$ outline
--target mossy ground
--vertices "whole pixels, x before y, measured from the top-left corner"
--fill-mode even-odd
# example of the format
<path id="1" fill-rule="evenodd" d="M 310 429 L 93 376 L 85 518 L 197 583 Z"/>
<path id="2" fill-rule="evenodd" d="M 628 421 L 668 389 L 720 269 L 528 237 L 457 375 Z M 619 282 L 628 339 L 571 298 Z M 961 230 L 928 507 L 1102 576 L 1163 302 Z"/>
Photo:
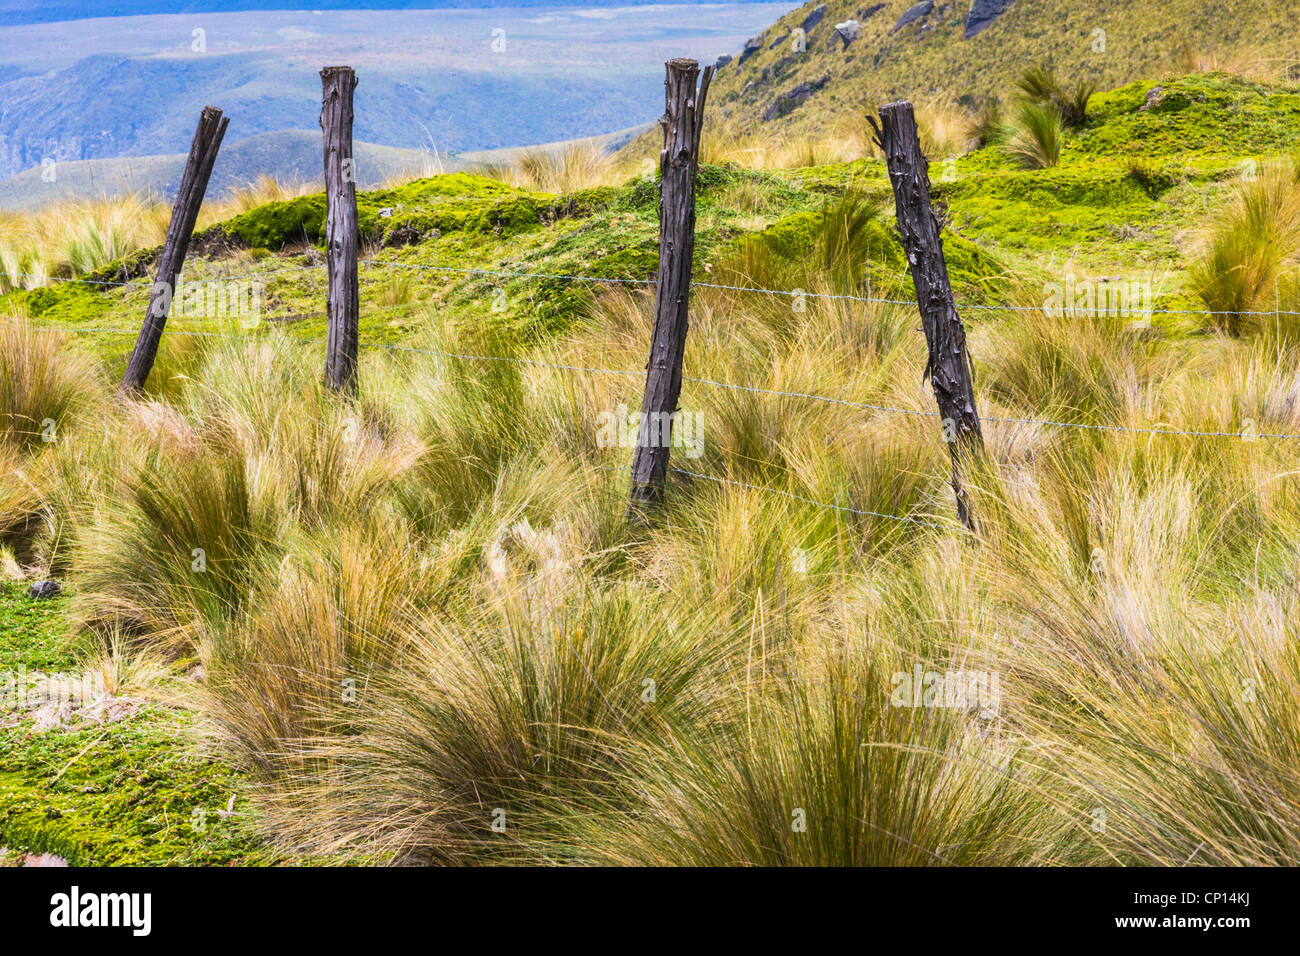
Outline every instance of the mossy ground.
<path id="1" fill-rule="evenodd" d="M 65 729 L 36 730 L 30 713 L 14 712 L 6 700 L 0 707 L 0 847 L 33 854 L 52 853 L 75 865 L 245 864 L 273 862 L 255 839 L 245 835 L 240 815 L 222 817 L 234 795 L 236 815 L 247 809 L 247 801 L 239 799 L 245 781 L 229 763 L 204 748 L 197 716 L 182 708 L 150 704 L 126 719 L 103 723 L 92 720 L 74 721 Z M 32 685 L 36 671 L 47 675 L 77 673 L 79 648 L 67 620 L 67 597 L 33 600 L 23 582 L 0 583 L 0 689 Z"/>
<path id="2" fill-rule="evenodd" d="M 133 716 L 103 725 L 92 722 L 72 730 L 31 731 L 30 722 L 0 732 L 0 843 L 18 851 L 56 854 L 74 865 L 224 865 L 274 862 L 255 839 L 245 835 L 239 815 L 221 818 L 235 796 L 234 813 L 247 812 L 248 801 L 238 799 L 244 781 L 222 759 L 199 750 L 197 718 L 189 712 L 167 708 L 146 708 Z"/>
<path id="3" fill-rule="evenodd" d="M 42 600 L 34 600 L 28 596 L 28 585 L 24 582 L 0 582 L 0 672 L 9 672 L 21 667 L 31 670 L 49 671 L 71 667 L 75 662 L 71 644 L 71 636 L 65 615 L 67 598 L 61 596 Z"/>

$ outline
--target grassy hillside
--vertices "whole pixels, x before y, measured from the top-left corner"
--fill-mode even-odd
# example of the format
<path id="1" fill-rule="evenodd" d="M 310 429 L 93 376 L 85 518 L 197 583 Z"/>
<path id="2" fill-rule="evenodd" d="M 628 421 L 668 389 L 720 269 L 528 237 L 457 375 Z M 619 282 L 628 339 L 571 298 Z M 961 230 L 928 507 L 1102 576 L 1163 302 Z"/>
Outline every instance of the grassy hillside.
<path id="1" fill-rule="evenodd" d="M 1280 865 L 1300 863 L 1300 164 L 1300 88 L 1221 73 L 1191 73 L 1129 83 L 1095 96 L 1048 166 L 1028 169 L 1007 138 L 933 157 L 945 252 L 967 330 L 988 454 L 969 473 L 974 533 L 957 523 L 917 314 L 880 160 L 868 157 L 766 170 L 713 162 L 700 168 L 696 258 L 679 435 L 663 510 L 627 520 L 629 447 L 614 427 L 639 400 L 651 330 L 657 184 L 615 163 L 561 153 L 489 176 L 457 173 L 360 193 L 362 345 L 358 395 L 345 402 L 323 388 L 322 196 L 292 195 L 205 219 L 185 271 L 200 291 L 256 282 L 258 310 L 175 307 L 145 397 L 121 401 L 112 394 L 147 303 L 152 247 L 60 269 L 72 281 L 19 283 L 0 299 L 0 574 L 0 664 L 92 678 L 91 690 L 60 710 L 26 698 L 0 710 L 0 846 L 97 862 L 361 861 L 439 863 Z M 1137 285 L 1151 301 L 1094 309 L 1093 292 Z M 39 576 L 61 580 L 65 596 L 35 602 L 24 586 Z M 936 677 L 958 693 L 912 698 L 913 681 Z"/>
<path id="2" fill-rule="evenodd" d="M 828 135 L 840 120 L 856 121 L 863 113 L 899 97 L 922 103 L 937 98 L 973 106 L 991 95 L 1005 94 L 1020 71 L 1035 63 L 1051 63 L 1068 80 L 1088 79 L 1105 88 L 1173 71 L 1216 66 L 1253 69 L 1271 78 L 1300 78 L 1300 46 L 1292 21 L 1293 7 L 1284 0 L 1174 0 L 1154 6 L 1142 0 L 1016 0 L 981 31 L 967 39 L 967 20 L 973 5 L 963 0 L 861 2 L 857 0 L 814 0 L 778 20 L 718 72 L 712 101 L 735 133 Z M 834 27 L 855 18 L 861 29 L 848 45 Z M 794 50 L 795 31 L 810 20 L 804 51 Z M 800 103 L 788 95 L 805 83 L 819 87 Z M 896 30 L 909 10 L 919 15 Z M 781 115 L 763 119 L 774 106 Z"/>

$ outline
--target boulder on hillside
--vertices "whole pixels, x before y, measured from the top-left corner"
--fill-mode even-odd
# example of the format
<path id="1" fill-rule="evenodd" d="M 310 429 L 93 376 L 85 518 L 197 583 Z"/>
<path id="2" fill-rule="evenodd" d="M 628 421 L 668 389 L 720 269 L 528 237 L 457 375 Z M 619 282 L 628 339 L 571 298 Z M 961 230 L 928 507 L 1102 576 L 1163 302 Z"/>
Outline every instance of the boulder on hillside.
<path id="1" fill-rule="evenodd" d="M 802 83 L 790 90 L 780 95 L 768 107 L 761 116 L 764 121 L 771 121 L 787 114 L 806 101 L 816 92 L 823 88 L 829 81 L 829 76 L 824 76 L 816 80 Z"/>
<path id="2" fill-rule="evenodd" d="M 844 48 L 847 48 L 858 36 L 862 25 L 855 19 L 850 19 L 843 22 L 836 24 L 834 28 L 836 33 L 844 43 Z"/>
<path id="3" fill-rule="evenodd" d="M 985 29 L 1004 12 L 1011 6 L 1014 0 L 974 0 L 966 19 L 964 38 L 970 39 Z"/>
<path id="4" fill-rule="evenodd" d="M 903 13 L 890 32 L 892 36 L 904 27 L 928 15 L 933 11 L 934 5 L 933 0 L 924 0 L 916 4 Z"/>
<path id="5" fill-rule="evenodd" d="M 735 58 L 727 53 L 719 56 L 715 62 L 715 71 L 720 69 L 730 63 Z"/>
<path id="6" fill-rule="evenodd" d="M 822 3 L 813 9 L 802 22 L 801 27 L 806 33 L 810 31 L 821 22 L 825 15 L 826 11 L 826 4 Z"/>
<path id="7" fill-rule="evenodd" d="M 746 44 L 737 61 L 738 65 L 743 63 L 749 58 L 762 49 L 763 45 L 761 39 L 756 37 L 749 40 Z"/>

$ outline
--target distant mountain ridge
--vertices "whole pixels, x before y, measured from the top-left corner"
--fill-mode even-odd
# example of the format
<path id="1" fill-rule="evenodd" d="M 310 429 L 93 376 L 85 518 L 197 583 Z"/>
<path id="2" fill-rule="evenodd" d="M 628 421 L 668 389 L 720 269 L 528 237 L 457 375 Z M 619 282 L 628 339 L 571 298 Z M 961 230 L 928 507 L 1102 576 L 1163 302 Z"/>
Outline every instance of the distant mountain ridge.
<path id="1" fill-rule="evenodd" d="M 316 129 L 320 106 L 320 67 L 344 62 L 357 68 L 355 138 L 399 148 L 457 152 L 506 148 L 596 136 L 655 118 L 662 108 L 662 61 L 676 54 L 712 59 L 790 7 L 784 2 L 716 4 L 687 22 L 675 11 L 695 8 L 639 6 L 598 11 L 551 4 L 547 9 L 350 12 L 316 15 L 310 10 L 132 17 L 0 28 L 0 180 L 46 163 L 176 154 L 187 147 L 200 109 L 211 103 L 231 116 L 230 140 L 278 131 Z"/>
<path id="2" fill-rule="evenodd" d="M 561 4 L 553 0 L 504 0 L 500 2 L 465 0 L 318 0 L 270 2 L 263 0 L 193 0 L 177 3 L 164 0 L 20 0 L 0 0 L 0 24 L 13 25 L 54 22 L 94 18 L 164 14 L 209 13 L 308 9 L 325 11 L 358 10 L 480 9 L 498 7 L 534 8 L 563 6 L 568 7 L 612 8 L 658 4 L 664 0 L 570 0 Z M 671 0 L 676 4 L 707 4 L 712 0 Z M 761 2 L 765 0 L 729 0 L 738 3 Z"/>
<path id="3" fill-rule="evenodd" d="M 129 193 L 147 194 L 169 201 L 174 197 L 187 154 L 173 154 L 71 161 L 25 171 L 0 182 L 0 210 L 32 209 L 65 199 L 111 197 Z M 267 174 L 283 185 L 318 182 L 322 179 L 322 138 L 319 130 L 287 130 L 264 133 L 222 144 L 207 192 L 208 199 L 220 200 Z M 357 183 L 362 190 L 381 187 L 389 178 L 426 175 L 436 171 L 453 172 L 512 159 L 523 150 L 512 148 L 434 155 L 431 151 L 384 146 L 354 140 Z M 610 150 L 618 149 L 646 129 L 640 126 L 594 137 L 588 141 Z M 553 151 L 565 147 L 565 141 L 528 147 L 528 151 Z"/>

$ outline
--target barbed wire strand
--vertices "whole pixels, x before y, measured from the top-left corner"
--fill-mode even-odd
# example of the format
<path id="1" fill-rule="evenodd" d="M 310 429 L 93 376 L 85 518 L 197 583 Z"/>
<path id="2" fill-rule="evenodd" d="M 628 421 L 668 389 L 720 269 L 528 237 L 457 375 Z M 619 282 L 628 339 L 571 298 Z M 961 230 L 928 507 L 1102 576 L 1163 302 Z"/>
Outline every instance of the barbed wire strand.
<path id="1" fill-rule="evenodd" d="M 1261 433 L 1247 436 L 1245 432 L 1158 428 L 1073 422 L 1022 417 L 982 416 L 981 421 L 994 423 L 1036 425 L 1059 428 L 1134 434 L 1200 438 L 1244 438 L 1283 440 L 1300 439 L 1300 433 Z M 510 363 L 562 371 L 621 376 L 642 376 L 645 370 L 608 368 L 554 363 L 521 357 L 460 353 L 384 343 L 360 343 L 365 347 L 461 360 Z M 877 412 L 933 418 L 939 417 L 939 412 L 862 402 L 811 393 L 766 388 L 694 377 L 684 376 L 682 382 L 750 393 L 811 400 Z M 40 332 L 138 335 L 139 329 L 98 327 L 72 328 L 53 326 L 35 326 L 32 330 Z M 195 330 L 168 330 L 168 335 L 243 338 L 244 333 Z M 300 345 L 325 345 L 327 341 L 319 339 L 293 339 Z M 294 316 L 264 317 L 264 322 Z"/>
<path id="2" fill-rule="evenodd" d="M 357 264 L 387 268 L 400 268 L 449 273 L 525 279 L 548 279 L 577 282 L 622 285 L 655 285 L 657 280 L 590 276 L 578 274 L 533 272 L 449 266 L 419 263 L 388 262 L 372 259 L 359 259 Z M 918 302 L 913 300 L 796 290 L 778 290 L 759 287 L 692 281 L 692 287 L 794 298 L 918 307 Z M 1136 312 L 1142 317 L 1161 315 L 1247 316 L 1251 317 L 1300 316 L 1297 310 L 1272 310 L 1141 309 Z M 972 303 L 956 303 L 958 310 L 1013 312 L 1038 312 L 1059 311 L 1074 315 L 1117 315 L 1116 309 L 1074 307 L 1048 310 L 1038 306 Z M 152 285 L 147 277 L 128 280 L 101 280 L 45 276 L 29 273 L 0 272 L 4 276 L 12 278 L 39 278 L 47 282 L 65 283 L 74 282 L 113 287 Z M 209 281 L 269 278 L 294 272 L 324 269 L 326 263 L 315 263 L 265 272 L 215 277 Z M 1161 293 L 1166 296 L 1178 293 Z"/>

